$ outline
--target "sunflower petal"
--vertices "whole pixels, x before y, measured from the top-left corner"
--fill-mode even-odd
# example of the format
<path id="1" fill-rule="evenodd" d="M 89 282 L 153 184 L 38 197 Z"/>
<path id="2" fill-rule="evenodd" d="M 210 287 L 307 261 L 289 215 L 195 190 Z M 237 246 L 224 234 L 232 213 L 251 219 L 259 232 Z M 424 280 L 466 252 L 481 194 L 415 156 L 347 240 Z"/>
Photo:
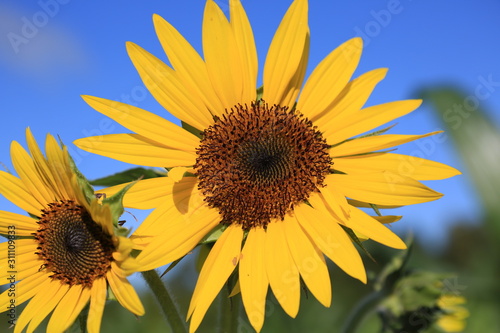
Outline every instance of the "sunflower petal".
<path id="1" fill-rule="evenodd" d="M 358 174 L 378 172 L 386 170 L 406 177 L 410 177 L 419 180 L 436 180 L 448 178 L 461 173 L 456 169 L 441 163 L 409 155 L 405 155 L 389 153 L 374 156 L 370 155 L 354 156 L 335 159 L 335 168 L 347 174 Z"/>
<path id="2" fill-rule="evenodd" d="M 230 108 L 240 103 L 248 103 L 252 100 L 241 100 L 243 90 L 245 86 L 243 82 L 244 77 L 241 71 L 248 71 L 242 67 L 240 55 L 237 51 L 237 47 L 232 28 L 222 10 L 216 5 L 214 1 L 210 0 L 206 2 L 203 23 L 203 51 L 207 69 L 209 76 L 215 91 L 226 108 Z"/>
<path id="3" fill-rule="evenodd" d="M 241 94 L 241 101 L 254 101 L 256 98 L 256 92 L 258 68 L 258 61 L 256 48 L 252 29 L 240 0 L 232 0 L 229 2 L 230 10 L 230 24 L 234 34 L 236 44 L 235 51 L 240 53 L 239 57 L 241 62 L 241 71 L 243 87 Z"/>
<path id="4" fill-rule="evenodd" d="M 134 106 L 114 101 L 91 96 L 82 96 L 85 102 L 97 111 L 113 119 L 125 127 L 138 134 L 162 145 L 173 149 L 177 149 L 189 152 L 195 152 L 195 148 L 199 145 L 199 138 L 182 128 L 159 116 Z"/>
<path id="5" fill-rule="evenodd" d="M 46 287 L 41 287 L 41 291 L 29 302 L 27 306 L 23 311 L 24 314 L 30 305 L 39 297 L 40 303 L 34 304 L 33 309 L 34 314 L 28 326 L 27 333 L 33 332 L 39 325 L 54 309 L 60 301 L 66 294 L 70 287 L 66 284 L 61 284 L 59 280 L 48 280 L 51 284 Z M 19 324 L 18 322 L 16 325 L 16 329 Z"/>
<path id="6" fill-rule="evenodd" d="M 40 204 L 26 188 L 22 180 L 4 171 L 0 171 L 0 193 L 7 199 L 22 209 L 30 213 L 35 216 L 39 216 L 41 212 L 41 209 L 46 208 Z"/>
<path id="7" fill-rule="evenodd" d="M 375 219 L 359 209 L 353 207 L 352 212 L 351 218 L 345 222 L 345 225 L 350 228 L 357 232 L 358 232 L 375 241 L 390 247 L 398 249 L 406 249 L 405 243 L 395 234 L 392 231 Z"/>
<path id="8" fill-rule="evenodd" d="M 134 43 L 127 42 L 127 50 L 130 57 L 148 90 L 163 107 L 176 117 L 198 129 L 202 130 L 211 125 L 213 121 L 211 114 L 207 111 L 206 107 L 199 96 L 190 94 L 172 68 L 171 68 L 154 56 Z"/>
<path id="9" fill-rule="evenodd" d="M 363 46 L 362 40 L 359 36 L 346 42 L 334 50 L 325 58 L 320 63 L 313 71 L 309 77 L 302 90 L 301 95 L 297 103 L 297 109 L 306 115 L 309 119 L 313 120 L 324 111 L 332 104 L 348 83 L 356 68 L 359 62 Z"/>
<path id="10" fill-rule="evenodd" d="M 186 214 L 179 214 L 176 208 L 171 204 L 166 204 L 156 209 L 142 224 L 148 223 L 163 224 L 163 229 L 160 234 L 152 239 L 137 258 L 142 270 L 149 270 L 172 262 L 178 259 L 190 251 L 202 240 L 204 236 L 218 224 L 220 220 L 219 215 L 215 209 L 210 209 L 203 205 L 198 208 L 192 209 Z M 142 234 L 138 233 L 139 237 Z"/>
<path id="11" fill-rule="evenodd" d="M 80 285 L 73 285 L 60 301 L 55 309 L 47 326 L 47 332 L 62 332 L 68 329 L 88 302 L 90 298 L 90 288 L 84 287 Z"/>
<path id="12" fill-rule="evenodd" d="M 173 26 L 158 15 L 154 14 L 153 19 L 157 34 L 163 48 L 179 79 L 191 94 L 200 97 L 212 114 L 217 115 L 225 109 L 217 96 L 210 82 L 206 66 L 202 58 L 196 51 Z"/>
<path id="13" fill-rule="evenodd" d="M 139 181 L 129 189 L 123 199 L 123 203 L 124 207 L 140 209 L 151 209 L 157 207 L 164 202 L 164 196 L 171 194 L 172 187 L 173 183 L 171 178 L 165 177 L 158 177 L 156 178 L 144 179 Z M 99 193 L 103 193 L 108 197 L 110 197 L 130 184 L 130 182 L 95 191 Z"/>
<path id="14" fill-rule="evenodd" d="M 121 305 L 134 314 L 138 316 L 144 315 L 144 308 L 133 286 L 129 282 L 126 278 L 121 277 L 117 275 L 113 269 L 111 269 L 106 273 L 106 278 L 116 298 Z"/>
<path id="15" fill-rule="evenodd" d="M 331 303 L 331 284 L 328 270 L 323 258 L 319 254 L 315 246 L 301 228 L 296 219 L 290 218 L 283 224 L 290 252 L 303 280 L 310 291 L 323 306 L 329 307 Z"/>
<path id="16" fill-rule="evenodd" d="M 364 283 L 367 282 L 366 272 L 363 263 L 359 254 L 352 242 L 346 233 L 334 219 L 307 205 L 303 204 L 295 208 L 295 213 L 300 224 L 314 241 L 320 250 L 339 266 L 343 270 L 348 274 Z"/>
<path id="17" fill-rule="evenodd" d="M 80 148 L 87 151 L 112 158 L 128 163 L 156 167 L 192 166 L 195 162 L 196 154 L 167 148 L 158 143 L 136 134 L 110 134 L 101 136 L 89 137 L 76 140 L 74 144 Z"/>
<path id="18" fill-rule="evenodd" d="M 0 234 L 6 235 L 10 232 L 15 232 L 16 236 L 31 236 L 31 233 L 36 232 L 38 228 L 35 219 L 31 218 L 31 217 L 14 213 L 5 211 L 0 211 Z"/>
<path id="19" fill-rule="evenodd" d="M 352 175 L 336 174 L 331 175 L 326 179 L 327 186 L 334 186 L 346 196 L 358 200 L 375 204 L 386 205 L 409 205 L 431 201 L 441 198 L 442 194 L 435 191 L 415 180 L 410 178 L 386 171 L 378 173 Z"/>
<path id="20" fill-rule="evenodd" d="M 299 311 L 300 297 L 300 285 L 299 272 L 290 252 L 285 235 L 283 224 L 288 222 L 286 221 L 283 223 L 277 222 L 268 224 L 267 229 L 267 235 L 265 248 L 266 250 L 266 268 L 270 285 L 276 298 L 286 313 L 294 319 Z"/>
<path id="21" fill-rule="evenodd" d="M 409 113 L 419 107 L 422 102 L 421 100 L 405 100 L 401 101 L 396 101 L 373 106 L 363 109 L 358 112 L 343 117 L 332 123 L 330 128 L 331 134 L 326 137 L 329 143 L 333 143 L 340 142 L 348 138 L 363 133 L 386 123 Z"/>
<path id="22" fill-rule="evenodd" d="M 272 40 L 265 62 L 263 76 L 264 89 L 263 98 L 268 104 L 281 104 L 284 98 L 288 93 L 290 83 L 298 70 L 306 45 L 308 30 L 308 16 L 307 18 L 308 6 L 307 1 L 303 0 L 297 0 L 292 3 L 280 24 Z"/>
<path id="23" fill-rule="evenodd" d="M 94 281 L 92 286 L 91 293 L 91 297 L 88 317 L 87 322 L 87 329 L 89 333 L 97 333 L 100 331 L 100 327 L 105 304 L 106 303 L 107 285 L 105 278 L 99 278 Z"/>
<path id="24" fill-rule="evenodd" d="M 269 283 L 266 270 L 265 263 L 266 251 L 265 253 L 266 235 L 266 231 L 262 228 L 257 227 L 249 231 L 245 244 L 242 250 L 239 269 L 239 278 L 243 304 L 250 322 L 254 329 L 258 332 L 261 330 L 264 322 L 266 298 Z"/>
<path id="25" fill-rule="evenodd" d="M 19 177 L 23 182 L 26 188 L 32 195 L 34 199 L 38 201 L 39 205 L 43 207 L 45 205 L 54 201 L 55 197 L 47 187 L 45 181 L 41 178 L 39 173 L 37 170 L 32 158 L 18 142 L 13 141 L 11 145 L 11 155 L 13 164 Z"/>
<path id="26" fill-rule="evenodd" d="M 421 135 L 403 135 L 389 134 L 357 138 L 343 143 L 330 149 L 330 155 L 333 157 L 341 157 L 367 153 L 392 147 L 413 141 L 422 138 L 441 133 L 441 131 L 437 131 Z"/>
<path id="27" fill-rule="evenodd" d="M 336 128 L 331 124 L 344 116 L 353 114 L 360 111 L 360 110 L 365 104 L 376 86 L 385 76 L 387 72 L 387 68 L 379 68 L 363 74 L 348 83 L 333 103 L 316 117 L 311 119 L 323 132 L 326 137 L 330 136 L 333 128 Z"/>
<path id="28" fill-rule="evenodd" d="M 243 237 L 243 231 L 239 225 L 230 225 L 221 235 L 210 252 L 204 264 L 199 276 L 191 301 L 188 312 L 188 318 L 191 318 L 190 329 L 190 333 L 194 332 L 199 326 L 207 310 L 238 263 L 241 251 L 241 244 Z"/>

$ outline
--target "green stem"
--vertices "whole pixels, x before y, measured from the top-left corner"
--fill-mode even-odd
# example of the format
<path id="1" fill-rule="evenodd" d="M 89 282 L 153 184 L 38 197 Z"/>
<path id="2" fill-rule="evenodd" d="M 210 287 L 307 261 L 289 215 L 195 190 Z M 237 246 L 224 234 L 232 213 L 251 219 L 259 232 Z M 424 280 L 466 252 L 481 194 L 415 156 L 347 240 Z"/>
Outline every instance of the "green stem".
<path id="1" fill-rule="evenodd" d="M 178 307 L 174 302 L 168 291 L 163 283 L 156 270 L 151 270 L 149 271 L 141 272 L 143 277 L 155 296 L 165 316 L 168 323 L 172 329 L 173 332 L 180 333 L 187 332 L 186 324 L 183 318 L 180 314 Z"/>
<path id="2" fill-rule="evenodd" d="M 380 291 L 374 291 L 362 299 L 349 314 L 345 322 L 341 331 L 343 333 L 355 333 L 358 326 L 363 320 L 366 315 L 377 305 L 384 296 L 384 294 Z"/>

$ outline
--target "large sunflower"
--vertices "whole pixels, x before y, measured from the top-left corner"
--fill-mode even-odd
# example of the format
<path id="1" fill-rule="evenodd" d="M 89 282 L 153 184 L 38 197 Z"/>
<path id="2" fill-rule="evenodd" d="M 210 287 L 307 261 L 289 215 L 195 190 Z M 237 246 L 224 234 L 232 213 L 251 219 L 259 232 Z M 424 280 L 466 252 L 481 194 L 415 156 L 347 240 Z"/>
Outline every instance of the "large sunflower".
<path id="1" fill-rule="evenodd" d="M 203 23 L 203 59 L 170 23 L 154 15 L 154 24 L 161 43 L 173 68 L 133 43 L 127 43 L 128 52 L 144 83 L 159 103 L 186 125 L 182 128 L 156 115 L 133 106 L 96 97 L 84 96 L 85 101 L 98 111 L 114 119 L 137 134 L 116 134 L 80 139 L 74 143 L 82 149 L 130 163 L 170 169 L 170 177 L 142 180 L 125 197 L 125 205 L 140 208 L 158 207 L 131 236 L 143 251 L 137 258 L 143 269 L 151 269 L 176 260 L 191 250 L 219 224 L 224 230 L 205 261 L 194 292 L 188 314 L 191 319 L 191 331 L 196 330 L 209 306 L 231 274 L 237 269 L 244 306 L 252 326 L 259 332 L 263 324 L 266 294 L 269 285 L 285 311 L 294 318 L 298 312 L 300 295 L 300 277 L 315 297 L 326 307 L 331 303 L 330 281 L 324 254 L 353 277 L 365 282 L 366 274 L 362 261 L 348 234 L 352 229 L 359 238 L 368 238 L 394 248 L 405 248 L 405 244 L 381 223 L 398 220 L 395 216 L 372 217 L 358 208 L 376 205 L 381 208 L 415 204 L 438 199 L 442 195 L 421 184 L 419 180 L 443 179 L 458 174 L 455 169 L 424 159 L 391 153 L 382 150 L 434 134 L 414 135 L 376 134 L 352 138 L 410 112 L 420 105 L 421 100 L 405 100 L 362 108 L 377 83 L 384 78 L 387 69 L 375 69 L 350 81 L 361 55 L 362 41 L 358 38 L 351 39 L 332 52 L 316 68 L 302 88 L 309 48 L 308 5 L 306 0 L 295 0 L 282 21 L 269 48 L 263 72 L 263 94 L 257 94 L 257 54 L 249 22 L 239 0 L 230 0 L 230 21 L 213 0 L 207 0 Z"/>
<path id="2" fill-rule="evenodd" d="M 8 242 L 0 243 L 0 281 L 9 283 L 6 291 L 0 295 L 1 312 L 8 311 L 7 316 L 15 326 L 14 332 L 21 332 L 28 325 L 27 331 L 31 332 L 53 311 L 47 327 L 47 332 L 64 332 L 89 302 L 87 328 L 89 332 L 98 332 L 109 286 L 116 298 L 123 306 L 136 315 L 144 315 L 144 309 L 134 289 L 126 278 L 126 274 L 121 267 L 126 262 L 130 268 L 134 259 L 129 256 L 133 243 L 127 238 L 116 234 L 118 217 L 124 211 L 120 199 L 124 192 L 119 192 L 117 197 L 104 199 L 96 196 L 73 164 L 65 147 L 61 148 L 52 136 L 48 135 L 46 141 L 46 158 L 41 151 L 28 128 L 27 139 L 30 154 L 15 141 L 11 145 L 12 162 L 20 178 L 0 170 L 0 193 L 31 216 L 27 216 L 0 210 L 0 233 L 8 238 Z M 30 301 L 18 317 L 16 307 L 29 300 Z"/>

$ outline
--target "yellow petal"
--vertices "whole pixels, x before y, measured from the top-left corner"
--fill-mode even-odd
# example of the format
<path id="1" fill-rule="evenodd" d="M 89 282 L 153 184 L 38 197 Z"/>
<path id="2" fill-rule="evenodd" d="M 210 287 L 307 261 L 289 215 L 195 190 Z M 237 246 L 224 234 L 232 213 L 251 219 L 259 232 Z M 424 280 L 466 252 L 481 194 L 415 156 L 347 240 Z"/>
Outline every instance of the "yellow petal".
<path id="1" fill-rule="evenodd" d="M 309 54 L 310 37 L 309 30 L 306 36 L 306 40 L 300 62 L 297 71 L 291 79 L 288 85 L 285 89 L 285 93 L 280 101 L 280 105 L 285 106 L 293 107 L 296 101 L 303 83 L 307 67 Z"/>
<path id="2" fill-rule="evenodd" d="M 80 148 L 87 151 L 119 160 L 128 163 L 156 167 L 164 167 L 187 166 L 195 165 L 196 154 L 167 148 L 158 143 L 136 134 L 110 134 L 101 136 L 91 137 L 75 140 L 74 144 Z"/>
<path id="3" fill-rule="evenodd" d="M 32 215 L 39 216 L 41 213 L 41 209 L 46 208 L 38 202 L 26 188 L 22 180 L 4 171 L 0 171 L 0 193 L 7 199 L 22 209 L 32 214 Z"/>
<path id="4" fill-rule="evenodd" d="M 187 90 L 193 95 L 198 96 L 204 103 L 209 111 L 215 115 L 219 115 L 224 111 L 224 107 L 215 92 L 210 81 L 205 63 L 197 52 L 173 26 L 158 15 L 154 15 L 153 19 L 156 31 L 163 48 L 179 79 Z"/>
<path id="5" fill-rule="evenodd" d="M 33 218 L 27 216 L 5 211 L 0 211 L 0 233 L 5 235 L 9 234 L 19 236 L 31 236 L 31 233 L 36 232 L 38 228 L 38 226 Z"/>
<path id="6" fill-rule="evenodd" d="M 241 68 L 242 82 L 243 86 L 240 98 L 242 102 L 254 101 L 256 98 L 256 91 L 258 68 L 257 52 L 252 29 L 240 0 L 230 0 L 229 4 L 230 10 L 230 23 L 235 39 L 236 44 L 235 51 L 239 53 L 239 58 L 241 62 Z"/>
<path id="7" fill-rule="evenodd" d="M 330 149 L 330 155 L 333 157 L 340 157 L 366 153 L 384 149 L 392 147 L 426 137 L 441 133 L 441 131 L 437 131 L 421 135 L 403 135 L 389 134 L 365 137 L 363 138 L 357 138 L 343 143 Z"/>
<path id="8" fill-rule="evenodd" d="M 378 172 L 386 170 L 404 176 L 413 178 L 417 180 L 436 180 L 448 178 L 461 173 L 456 169 L 441 163 L 413 156 L 389 153 L 385 154 L 354 156 L 335 159 L 335 168 L 347 174 L 358 174 Z"/>
<path id="9" fill-rule="evenodd" d="M 46 143 L 45 148 L 48 164 L 51 170 L 52 175 L 56 182 L 55 185 L 58 189 L 53 191 L 61 196 L 57 199 L 76 199 L 76 195 L 74 189 L 71 184 L 71 179 L 74 174 L 69 164 L 69 156 L 66 150 L 62 148 L 53 136 L 48 134 L 46 138 Z M 79 188 L 78 191 L 82 192 Z"/>
<path id="10" fill-rule="evenodd" d="M 19 305 L 31 298 L 40 290 L 39 286 L 45 281 L 50 279 L 48 274 L 44 272 L 37 272 L 29 276 L 24 279 L 16 284 L 16 305 Z M 8 289 L 1 294 L 0 295 L 0 305 L 2 309 L 5 309 L 10 303 L 11 296 L 9 296 L 9 289 Z M 11 282 L 3 278 L 2 281 Z M 16 265 L 16 269 L 20 269 Z"/>
<path id="11" fill-rule="evenodd" d="M 345 116 L 354 114 L 355 112 L 359 112 L 369 98 L 375 87 L 385 76 L 387 72 L 387 68 L 379 68 L 365 73 L 348 83 L 332 104 L 331 104 L 315 118 L 310 119 L 323 131 L 325 136 L 331 135 L 332 128 L 335 128 L 332 123 Z"/>
<path id="12" fill-rule="evenodd" d="M 143 223 L 150 223 L 163 224 L 163 228 L 160 234 L 153 238 L 137 258 L 142 270 L 147 270 L 162 266 L 172 262 L 189 253 L 220 221 L 220 217 L 217 211 L 209 208 L 204 205 L 198 208 L 190 210 L 187 214 L 179 214 L 175 207 L 169 204 L 161 206 L 154 211 Z M 141 233 L 134 233 L 134 237 L 141 237 Z"/>
<path id="13" fill-rule="evenodd" d="M 343 219 L 348 218 L 350 214 L 350 207 L 345 197 L 336 187 L 330 186 L 326 186 L 320 189 L 320 193 L 312 193 L 308 199 L 313 207 L 323 206 L 334 213 L 338 218 Z"/>
<path id="14" fill-rule="evenodd" d="M 123 204 L 125 207 L 141 209 L 151 209 L 158 206 L 164 202 L 164 196 L 171 194 L 173 183 L 169 177 L 156 177 L 158 178 L 153 178 L 141 180 L 132 186 L 127 192 L 123 199 Z M 131 183 L 127 183 L 95 191 L 99 193 L 103 193 L 108 197 L 110 197 Z"/>
<path id="15" fill-rule="evenodd" d="M 276 298 L 287 314 L 295 319 L 299 309 L 300 299 L 300 282 L 298 269 L 291 255 L 288 245 L 283 225 L 288 221 L 282 222 L 270 222 L 267 227 L 267 236 L 265 248 L 266 252 L 266 268 L 270 285 Z"/>
<path id="16" fill-rule="evenodd" d="M 119 276 L 111 269 L 106 273 L 106 278 L 116 298 L 121 305 L 134 314 L 138 316 L 144 315 L 144 308 L 134 288 L 127 279 Z"/>
<path id="17" fill-rule="evenodd" d="M 106 301 L 107 287 L 106 278 L 99 278 L 94 281 L 92 286 L 91 293 L 91 297 L 89 311 L 87 321 L 87 329 L 89 333 L 98 333 L 100 330 L 100 326 L 105 305 Z"/>
<path id="18" fill-rule="evenodd" d="M 26 254 L 37 252 L 38 243 L 32 238 L 28 239 L 16 239 L 12 242 L 6 242 L 0 243 L 0 263 L 3 264 L 3 260 L 6 260 L 7 258 L 15 260 L 17 256 L 21 255 Z"/>
<path id="19" fill-rule="evenodd" d="M 239 269 L 239 278 L 242 296 L 243 304 L 249 320 L 254 329 L 259 333 L 264 323 L 266 298 L 269 283 L 266 270 L 265 262 L 265 258 L 268 254 L 265 252 L 266 236 L 266 231 L 262 228 L 257 227 L 249 231 L 245 244 L 242 250 Z"/>
<path id="20" fill-rule="evenodd" d="M 210 305 L 226 282 L 228 278 L 235 268 L 240 258 L 241 246 L 243 235 L 243 231 L 240 226 L 232 224 L 228 227 L 219 238 L 210 252 L 204 264 L 199 276 L 191 301 L 188 312 L 188 318 L 191 318 L 190 329 L 190 333 L 196 331 Z"/>
<path id="21" fill-rule="evenodd" d="M 26 188 L 38 202 L 40 206 L 44 206 L 48 203 L 54 202 L 56 198 L 54 194 L 48 189 L 45 182 L 41 177 L 31 157 L 17 141 L 13 141 L 11 145 L 11 153 L 12 161 L 17 173 L 23 182 Z"/>
<path id="22" fill-rule="evenodd" d="M 248 69 L 243 69 L 232 28 L 224 14 L 214 1 L 210 0 L 206 2 L 203 23 L 203 51 L 207 69 L 209 76 L 215 91 L 226 108 L 230 108 L 240 103 L 247 103 L 252 100 L 245 101 L 240 99 L 244 88 L 242 71 Z"/>
<path id="23" fill-rule="evenodd" d="M 326 136 L 329 143 L 337 143 L 356 135 L 366 132 L 386 123 L 409 113 L 419 107 L 422 102 L 421 100 L 405 100 L 403 101 L 396 101 L 369 107 L 361 110 L 353 114 L 347 115 L 336 121 L 331 123 L 329 130 L 332 133 Z"/>
<path id="24" fill-rule="evenodd" d="M 213 123 L 212 117 L 206 108 L 199 96 L 190 94 L 173 70 L 160 60 L 134 43 L 127 42 L 127 51 L 138 72 L 149 91 L 161 105 L 176 117 L 200 130 L 205 129 Z"/>
<path id="25" fill-rule="evenodd" d="M 291 218 L 286 220 L 283 224 L 290 252 L 303 280 L 310 291 L 323 306 L 329 307 L 331 303 L 331 284 L 328 270 L 323 258 L 318 252 L 315 246 L 301 228 L 296 219 Z"/>
<path id="26" fill-rule="evenodd" d="M 289 92 L 289 84 L 298 71 L 304 51 L 307 46 L 308 22 L 308 5 L 306 0 L 297 0 L 292 3 L 280 24 L 274 36 L 269 49 L 264 66 L 263 79 L 264 86 L 263 99 L 270 104 L 282 104 L 284 98 Z"/>
<path id="27" fill-rule="evenodd" d="M 91 96 L 82 96 L 83 99 L 93 108 L 99 112 L 113 119 L 123 126 L 140 135 L 156 142 L 164 146 L 189 152 L 195 152 L 195 148 L 199 145 L 199 138 L 180 127 L 161 117 L 147 111 L 134 106 L 114 101 Z"/>
<path id="28" fill-rule="evenodd" d="M 348 274 L 364 283 L 367 281 L 365 268 L 358 252 L 344 230 L 340 226 L 337 221 L 330 216 L 315 209 L 307 205 L 303 204 L 295 208 L 296 217 L 300 224 L 321 251 L 326 255 Z"/>
<path id="29" fill-rule="evenodd" d="M 297 109 L 310 119 L 313 120 L 330 106 L 345 87 L 349 81 L 357 66 L 361 55 L 362 47 L 362 38 L 356 37 L 346 42 L 334 50 L 325 58 L 320 63 L 314 70 L 309 77 L 303 89 L 300 97 L 297 103 Z"/>
<path id="30" fill-rule="evenodd" d="M 26 128 L 26 138 L 29 150 L 38 171 L 45 181 L 50 190 L 53 194 L 52 197 L 62 198 L 60 189 L 59 191 L 57 184 L 47 160 L 41 151 L 34 137 L 29 128 Z"/>
<path id="31" fill-rule="evenodd" d="M 442 194 L 435 191 L 415 180 L 411 178 L 402 176 L 389 172 L 381 172 L 368 174 L 352 175 L 334 174 L 329 176 L 326 180 L 327 186 L 335 186 L 347 197 L 366 202 L 383 205 L 409 205 L 431 201 L 441 198 Z"/>
<path id="32" fill-rule="evenodd" d="M 73 285 L 60 301 L 55 309 L 47 326 L 47 332 L 62 332 L 69 328 L 70 326 L 75 320 L 89 300 L 90 296 L 90 288 L 84 287 L 80 285 Z"/>
<path id="33" fill-rule="evenodd" d="M 390 247 L 398 249 L 406 249 L 406 246 L 402 240 L 395 234 L 389 229 L 378 221 L 373 218 L 362 211 L 358 209 L 353 207 L 351 212 L 352 212 L 351 218 L 345 221 L 345 225 L 350 228 L 357 232 L 358 232 L 375 241 Z"/>
<path id="34" fill-rule="evenodd" d="M 40 299 L 40 303 L 34 304 L 33 308 L 32 308 L 34 312 L 33 317 L 29 323 L 27 330 L 27 333 L 33 332 L 38 326 L 54 309 L 60 301 L 66 294 L 70 287 L 66 284 L 61 284 L 59 280 L 47 280 L 51 283 L 45 287 L 41 287 L 41 291 L 28 303 L 27 307 L 23 311 L 23 315 L 29 306 L 38 298 Z M 16 325 L 16 331 L 19 324 L 18 322 Z M 20 327 L 20 332 L 22 329 Z"/>
<path id="35" fill-rule="evenodd" d="M 184 167 L 176 167 L 169 170 L 168 175 L 169 178 L 175 183 L 179 182 L 183 177 L 188 168 Z"/>

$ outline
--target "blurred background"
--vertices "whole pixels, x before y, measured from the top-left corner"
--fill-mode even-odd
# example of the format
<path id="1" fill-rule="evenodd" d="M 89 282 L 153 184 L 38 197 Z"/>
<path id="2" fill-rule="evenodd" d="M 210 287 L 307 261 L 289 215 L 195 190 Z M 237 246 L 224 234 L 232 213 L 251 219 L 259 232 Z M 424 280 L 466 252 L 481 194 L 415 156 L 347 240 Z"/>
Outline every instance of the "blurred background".
<path id="1" fill-rule="evenodd" d="M 399 134 L 419 134 L 444 129 L 446 134 L 427 138 L 399 147 L 397 152 L 426 158 L 454 166 L 463 172 L 461 176 L 425 184 L 446 195 L 438 201 L 399 209 L 394 213 L 405 217 L 391 227 L 400 235 L 415 234 L 416 247 L 408 266 L 424 270 L 458 273 L 456 290 L 468 298 L 470 315 L 467 332 L 500 332 L 498 293 L 500 288 L 494 277 L 499 275 L 500 204 L 500 174 L 498 170 L 500 159 L 500 69 L 499 62 L 500 2 L 492 0 L 470 2 L 407 0 L 371 1 L 344 1 L 309 1 L 309 18 L 311 45 L 308 73 L 331 51 L 346 40 L 356 36 L 364 38 L 364 49 L 360 64 L 354 76 L 379 67 L 390 68 L 387 77 L 377 87 L 367 105 L 412 98 L 424 98 L 424 105 L 412 113 L 395 121 L 398 125 L 390 131 Z M 13 171 L 9 152 L 12 139 L 25 145 L 25 129 L 29 126 L 40 143 L 48 132 L 59 136 L 69 148 L 80 170 L 91 180 L 128 169 L 131 165 L 81 151 L 72 144 L 73 140 L 88 136 L 128 131 L 87 106 L 78 95 L 87 94 L 125 102 L 156 113 L 177 123 L 147 92 L 126 53 L 125 41 L 133 41 L 165 61 L 165 56 L 156 37 L 151 18 L 153 13 L 159 14 L 172 24 L 201 52 L 201 29 L 204 1 L 105 1 L 48 0 L 32 1 L 1 0 L 0 5 L 0 111 L 0 169 Z M 351 279 L 332 266 L 333 300 L 331 309 L 325 309 L 312 297 L 302 300 L 298 318 L 291 321 L 271 299 L 263 331 L 312 332 L 334 332 L 350 309 L 370 288 Z M 261 69 L 273 34 L 291 1 L 242 0 L 254 30 Z M 150 327 L 150 332 L 167 330 L 151 297 L 144 291 L 147 314 L 138 320 L 115 304 L 106 309 L 102 332 L 115 331 L 118 318 L 121 332 L 132 332 Z M 165 278 L 184 310 L 187 306 L 196 278 L 195 260 L 190 258 L 171 271 Z M 398 252 L 367 244 L 378 264 L 365 260 L 375 273 Z M 378 324 L 374 315 L 360 332 L 376 332 Z M 0 209 L 23 213 L 16 207 L 0 196 Z M 208 330 L 217 319 L 214 308 L 200 331 Z M 220 7 L 228 14 L 228 0 L 216 0 Z M 140 222 L 147 214 L 134 210 L 134 215 Z M 127 216 L 127 224 L 132 227 L 138 225 L 133 217 Z M 242 318 L 242 332 L 250 327 Z M 144 286 L 139 278 L 133 282 L 140 288 Z"/>

